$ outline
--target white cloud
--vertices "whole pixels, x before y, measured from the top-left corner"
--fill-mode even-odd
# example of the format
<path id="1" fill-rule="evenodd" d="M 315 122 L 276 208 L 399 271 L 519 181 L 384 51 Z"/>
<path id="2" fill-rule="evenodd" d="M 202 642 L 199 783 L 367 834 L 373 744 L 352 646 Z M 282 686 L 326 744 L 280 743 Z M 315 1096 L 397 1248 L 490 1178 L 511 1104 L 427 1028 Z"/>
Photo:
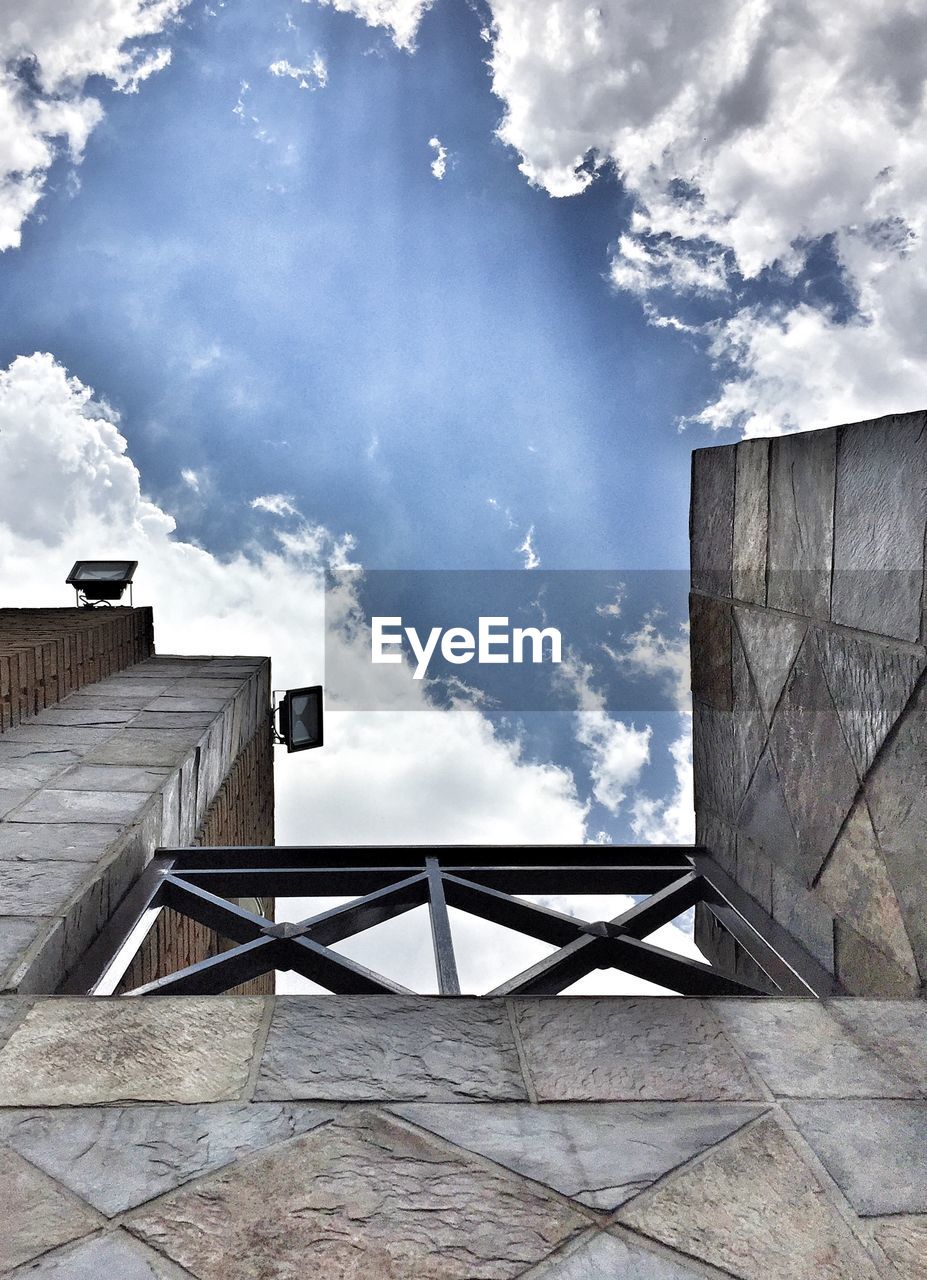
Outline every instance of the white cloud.
<path id="1" fill-rule="evenodd" d="M 250 505 L 252 509 L 262 510 L 278 516 L 296 515 L 297 511 L 291 496 L 280 494 L 270 494 L 257 497 L 251 500 Z"/>
<path id="2" fill-rule="evenodd" d="M 525 177 L 556 197 L 583 191 L 604 164 L 614 165 L 636 204 L 630 228 L 619 240 L 610 271 L 615 285 L 650 300 L 646 311 L 653 322 L 679 326 L 663 308 L 673 295 L 699 294 L 731 302 L 741 282 L 772 268 L 786 281 L 802 269 L 808 247 L 828 236 L 858 307 L 858 318 L 842 324 L 825 304 L 807 298 L 776 311 L 755 307 L 718 314 L 710 353 L 724 364 L 722 391 L 700 417 L 713 427 L 742 426 L 747 434 L 819 426 L 922 404 L 927 337 L 921 320 L 927 301 L 927 109 L 924 92 L 927 58 L 921 0 L 849 0 L 836 11 L 830 0 L 723 0 L 699 7 L 676 0 L 600 0 L 594 7 L 581 0 L 491 0 L 492 85 L 505 106 L 499 136 L 518 152 Z"/>
<path id="3" fill-rule="evenodd" d="M 446 176 L 448 152 L 446 148 L 436 136 L 429 138 L 429 146 L 435 153 L 430 166 L 433 176 L 440 181 Z"/>
<path id="4" fill-rule="evenodd" d="M 201 483 L 200 477 L 195 470 L 188 468 L 181 469 L 181 478 L 184 484 L 185 484 L 196 493 L 200 493 Z"/>
<path id="5" fill-rule="evenodd" d="M 630 788 L 638 782 L 642 770 L 650 758 L 651 729 L 648 725 L 641 729 L 611 716 L 608 712 L 604 696 L 592 686 L 592 667 L 568 653 L 560 668 L 560 677 L 576 694 L 578 708 L 575 716 L 577 741 L 588 751 L 594 798 L 614 815 L 620 811 Z"/>
<path id="6" fill-rule="evenodd" d="M 318 52 L 314 52 L 310 61 L 304 66 L 295 66 L 285 59 L 275 61 L 269 65 L 268 71 L 276 77 L 290 78 L 297 81 L 299 89 L 314 90 L 318 88 L 324 88 L 328 82 L 328 70 L 325 61 Z"/>
<path id="7" fill-rule="evenodd" d="M 639 629 L 625 637 L 622 649 L 610 656 L 626 670 L 664 681 L 673 698 L 679 718 L 679 732 L 668 748 L 672 759 L 675 783 L 673 792 L 667 797 L 655 799 L 637 791 L 631 804 L 632 830 L 639 841 L 651 844 L 691 844 L 694 839 L 694 798 L 692 764 L 692 719 L 690 686 L 690 662 L 688 628 L 683 626 L 678 637 L 669 639 L 660 632 L 652 621 L 646 621 Z"/>
<path id="8" fill-rule="evenodd" d="M 415 36 L 424 13 L 432 7 L 434 0 L 317 0 L 318 4 L 331 7 L 341 12 L 352 13 L 371 26 L 388 29 L 396 46 L 410 51 L 414 49 Z M 312 0 L 303 0 L 304 4 Z"/>
<path id="9" fill-rule="evenodd" d="M 534 545 L 534 525 L 531 525 L 527 531 L 522 543 L 516 549 L 517 552 L 523 555 L 524 559 L 523 567 L 527 570 L 532 570 L 540 567 L 541 563 L 539 556 Z"/>
<path id="10" fill-rule="evenodd" d="M 135 598 L 140 603 L 153 602 L 159 652 L 272 654 L 275 687 L 298 686 L 323 675 L 321 572 L 326 566 L 344 567 L 353 541 L 303 519 L 286 496 L 268 494 L 251 505 L 275 517 L 271 547 L 250 547 L 223 560 L 174 537 L 174 518 L 143 497 L 140 478 L 113 410 L 45 353 L 19 358 L 0 374 L 0 572 L 5 602 L 25 606 L 68 604 L 63 576 L 79 556 L 128 556 L 139 561 Z M 282 843 L 375 843 L 413 841 L 582 842 L 587 812 L 567 769 L 527 761 L 519 743 L 498 739 L 489 720 L 471 705 L 435 710 L 407 668 L 376 668 L 381 711 L 338 711 L 338 689 L 327 689 L 327 743 L 321 752 L 278 760 L 278 837 Z M 354 680 L 372 680 L 368 643 L 346 627 L 341 639 Z M 393 684 L 383 683 L 382 671 L 396 672 Z M 342 602 L 345 619 L 353 603 L 348 595 Z"/>
<path id="11" fill-rule="evenodd" d="M 109 80 L 116 91 L 134 93 L 144 79 L 169 65 L 170 49 L 138 42 L 163 32 L 178 16 L 190 0 L 86 0 L 71 4 L 55 0 L 30 0 L 29 4 L 0 0 L 0 250 L 20 246 L 22 225 L 39 203 L 51 165 L 63 150 L 78 164 L 91 132 L 104 116 L 100 101 L 86 92 L 87 81 L 95 75 Z"/>

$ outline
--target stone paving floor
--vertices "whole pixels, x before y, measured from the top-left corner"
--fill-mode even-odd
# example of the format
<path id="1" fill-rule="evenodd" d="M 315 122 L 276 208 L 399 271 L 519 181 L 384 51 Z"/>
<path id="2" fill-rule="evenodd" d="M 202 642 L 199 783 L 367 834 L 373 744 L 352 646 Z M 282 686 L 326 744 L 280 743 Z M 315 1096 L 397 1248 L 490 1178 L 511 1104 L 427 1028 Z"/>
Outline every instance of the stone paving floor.
<path id="1" fill-rule="evenodd" d="M 602 998 L 467 999 L 299 997 L 0 1000 L 0 1275 L 67 1280 L 343 1280 L 687 1280 L 735 1276 L 741 1280 L 927 1280 L 927 1004 L 919 1001 L 811 1001 Z"/>

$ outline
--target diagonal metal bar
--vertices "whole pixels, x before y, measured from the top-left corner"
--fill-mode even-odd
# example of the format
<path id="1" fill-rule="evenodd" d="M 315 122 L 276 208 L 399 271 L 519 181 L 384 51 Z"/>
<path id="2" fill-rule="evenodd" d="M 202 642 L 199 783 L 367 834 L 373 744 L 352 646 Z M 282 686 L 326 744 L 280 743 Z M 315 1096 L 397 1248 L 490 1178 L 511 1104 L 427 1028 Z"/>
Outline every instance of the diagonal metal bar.
<path id="1" fill-rule="evenodd" d="M 748 996 L 767 995 L 771 992 L 738 981 L 719 972 L 711 966 L 665 950 L 631 937 L 608 939 L 607 964 L 611 966 L 684 995 L 701 996 L 726 996 L 735 995 Z"/>
<path id="2" fill-rule="evenodd" d="M 177 994 L 220 994 L 276 968 L 280 945 L 276 939 L 263 937 L 256 939 L 213 957 L 204 960 L 125 993 L 129 996 Z"/>
<path id="3" fill-rule="evenodd" d="M 123 899 L 112 916 L 59 989 L 60 994 L 112 994 L 155 921 L 163 902 L 162 894 L 164 877 L 174 862 L 173 857 L 161 855 L 154 858 L 145 869 L 137 882 Z M 128 945 L 130 938 L 138 944 L 133 948 Z"/>
<path id="4" fill-rule="evenodd" d="M 226 938 L 238 943 L 245 943 L 264 935 L 264 931 L 272 922 L 200 887 L 175 874 L 167 874 L 164 879 L 164 897 L 167 905 Z"/>
<path id="5" fill-rule="evenodd" d="M 696 858 L 696 866 L 707 882 L 704 898 L 706 905 L 763 971 L 767 973 L 776 987 L 784 993 L 801 996 L 824 997 L 843 994 L 836 978 L 806 951 L 787 930 L 769 915 L 708 855 L 702 854 Z"/>
<path id="6" fill-rule="evenodd" d="M 436 971 L 440 995 L 460 995 L 460 987 L 453 942 L 447 908 L 443 879 L 437 858 L 426 858 L 428 884 L 428 901 Z"/>
<path id="7" fill-rule="evenodd" d="M 425 903 L 428 897 L 428 879 L 424 872 L 300 921 L 290 932 L 289 936 L 306 936 L 323 945 L 328 945 L 366 930 Z"/>
<path id="8" fill-rule="evenodd" d="M 584 922 L 573 916 L 521 900 L 506 893 L 445 872 L 444 877 L 445 892 L 450 905 L 492 922 L 514 929 L 556 946 L 563 946 L 586 933 Z"/>
<path id="9" fill-rule="evenodd" d="M 291 939 L 281 943 L 280 968 L 292 969 L 336 994 L 416 994 L 410 990 L 306 937 Z"/>
<path id="10" fill-rule="evenodd" d="M 699 901 L 706 885 L 700 875 L 694 872 L 689 873 L 620 914 L 608 923 L 608 931 L 643 938 L 661 926 L 670 922 Z"/>

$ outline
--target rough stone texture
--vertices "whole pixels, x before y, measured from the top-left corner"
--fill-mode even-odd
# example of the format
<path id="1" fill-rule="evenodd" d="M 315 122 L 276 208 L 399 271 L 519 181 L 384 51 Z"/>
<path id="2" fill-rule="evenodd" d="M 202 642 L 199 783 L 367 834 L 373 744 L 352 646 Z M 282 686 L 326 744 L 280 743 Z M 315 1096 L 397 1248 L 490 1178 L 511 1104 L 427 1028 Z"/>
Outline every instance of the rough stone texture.
<path id="1" fill-rule="evenodd" d="M 813 642 L 841 722 L 848 745 L 860 778 L 865 777 L 888 732 L 902 713 L 925 667 L 924 653 L 901 651 L 882 642 L 872 642 L 839 631 L 814 628 Z"/>
<path id="2" fill-rule="evenodd" d="M 505 1172 L 484 1165 L 396 1121 L 371 1113 L 333 1124 L 237 1165 L 132 1216 L 130 1229 L 205 1280 L 250 1280 L 266 1269 L 265 1258 L 274 1257 L 276 1276 L 317 1275 L 333 1280 L 362 1274 L 384 1280 L 502 1280 L 519 1275 L 589 1223 L 569 1206 Z"/>
<path id="3" fill-rule="evenodd" d="M 514 1007 L 527 1065 L 540 1101 L 589 1101 L 653 1099 L 750 1100 L 759 1096 L 742 1062 L 725 1039 L 718 1018 L 705 1002 L 693 999 L 662 998 L 659 1003 L 631 998 L 578 999 L 556 998 L 520 999 Z"/>
<path id="4" fill-rule="evenodd" d="M 217 996 L 122 1001 L 54 1000 L 37 1002 L 0 1051 L 0 1106 L 53 1106 L 128 1101 L 206 1102 L 237 1098 L 246 1085 L 263 1007 L 261 999 Z"/>
<path id="5" fill-rule="evenodd" d="M 736 470 L 733 557 L 733 594 L 735 598 L 762 605 L 766 604 L 766 569 L 767 565 L 769 440 L 757 439 L 740 442 L 735 448 Z"/>
<path id="6" fill-rule="evenodd" d="M 719 652 L 705 619 L 724 616 L 730 597 L 724 581 L 693 581 L 692 686 L 697 693 L 693 722 L 696 827 L 700 840 L 708 818 L 723 821 L 737 849 L 733 876 L 834 978 L 836 991 L 898 997 L 927 993 L 927 632 L 924 550 L 927 519 L 927 414 L 915 413 L 823 431 L 727 446 L 712 463 L 698 453 L 693 467 L 702 497 L 692 505 L 693 564 L 729 518 L 725 485 L 706 482 L 736 470 L 733 546 L 732 710 L 729 716 L 718 696 Z M 701 912 L 698 941 L 708 959 L 746 982 L 751 977 L 747 954 Z M 765 596 L 760 588 L 764 526 L 767 532 Z M 764 734 L 756 702 L 769 729 L 767 754 L 760 754 Z M 720 847 L 729 858 L 732 840 L 725 834 Z"/>
<path id="7" fill-rule="evenodd" d="M 879 1244 L 904 1280 L 927 1280 L 927 1216 L 900 1216 L 886 1219 L 875 1225 L 875 1236 Z"/>
<path id="8" fill-rule="evenodd" d="M 59 987 L 158 847 L 218 838 L 223 843 L 273 843 L 271 747 L 265 724 L 271 679 L 267 659 L 241 659 L 232 664 L 208 658 L 152 659 L 94 684 L 4 733 L 0 746 L 0 812 L 7 809 L 2 797 L 16 801 L 0 824 L 0 921 L 32 920 L 32 932 L 0 923 L 0 985 L 25 992 L 54 991 Z M 184 962 L 197 961 L 222 949 L 215 933 L 185 918 L 175 932 L 179 947 L 161 946 L 161 920 L 144 943 L 141 953 L 153 978 L 181 966 L 172 962 L 182 951 Z M 192 725 L 184 730 L 131 727 L 143 709 L 168 697 L 174 705 L 195 701 L 209 711 L 186 713 Z M 247 991 L 272 989 L 270 975 L 247 985 Z M 213 814 L 207 830 L 207 809 L 221 801 L 221 815 Z M 225 795 L 229 781 L 235 783 L 235 797 Z M 238 766 L 247 758 L 246 775 Z"/>
<path id="9" fill-rule="evenodd" d="M 298 996 L 277 998 L 255 1096 L 262 1099 L 402 1099 L 441 1102 L 455 1099 L 526 1100 L 526 1094 L 505 1001 L 447 999 L 438 1003 L 425 997 L 387 996 L 334 997 L 312 1002 Z"/>
<path id="10" fill-rule="evenodd" d="M 738 820 L 738 843 L 744 837 L 773 860 L 786 866 L 795 866 L 798 861 L 798 845 L 791 817 L 787 809 L 781 783 L 772 754 L 767 747 L 757 766 L 743 801 Z"/>
<path id="11" fill-rule="evenodd" d="M 835 919 L 832 911 L 817 890 L 810 890 L 793 878 L 782 866 L 774 865 L 772 869 L 772 915 L 794 937 L 800 939 L 806 951 L 812 956 L 829 972 L 835 972 Z"/>
<path id="12" fill-rule="evenodd" d="M 619 1219 L 639 1231 L 721 1267 L 747 1280 L 880 1280 L 872 1262 L 840 1216 L 823 1197 L 812 1175 L 773 1120 L 764 1120 L 709 1153 L 706 1158 L 670 1178 L 620 1211 Z"/>
<path id="13" fill-rule="evenodd" d="M 731 595 L 734 506 L 735 460 L 731 450 L 702 449 L 692 452 L 692 482 L 690 514 L 691 556 L 691 573 L 693 590 L 727 598 Z"/>
<path id="14" fill-rule="evenodd" d="M 464 1148 L 477 1153 L 596 1209 L 610 1210 L 634 1196 L 670 1170 L 723 1139 L 760 1114 L 761 1108 L 739 1104 L 703 1104 L 616 1103 L 531 1106 L 495 1105 L 441 1105 L 415 1104 L 393 1107 L 398 1114 Z"/>
<path id="15" fill-rule="evenodd" d="M 916 642 L 920 636 L 925 530 L 927 523 L 927 414 L 921 412 L 855 424 L 841 430 L 838 453 L 834 534 L 833 620 L 844 625 Z"/>
<path id="16" fill-rule="evenodd" d="M 914 1083 L 923 1096 L 927 1097 L 927 1003 L 908 1000 L 856 999 L 830 1000 L 828 1010 L 856 1041 L 891 1065 L 893 1069 Z"/>
<path id="17" fill-rule="evenodd" d="M 927 1102 L 885 1101 L 852 1101 L 828 1102 L 816 1101 L 812 1103 L 790 1103 L 787 1108 L 802 1134 L 857 1212 L 862 1215 L 901 1213 L 927 1213 Z"/>
<path id="18" fill-rule="evenodd" d="M 180 1270 L 176 1265 L 165 1261 L 141 1244 L 120 1231 L 111 1235 L 98 1236 L 55 1251 L 14 1272 L 11 1280 L 26 1280 L 30 1276 L 36 1280 L 180 1280 L 189 1274 Z"/>
<path id="19" fill-rule="evenodd" d="M 0 1112 L 0 1139 L 109 1217 L 121 1213 L 254 1151 L 308 1131 L 333 1118 L 335 1109 L 291 1104 L 218 1104 L 166 1107 L 91 1107 L 35 1112 Z"/>
<path id="20" fill-rule="evenodd" d="M 25 1262 L 54 1247 L 92 1231 L 99 1224 L 96 1216 L 82 1207 L 41 1173 L 12 1151 L 0 1150 L 0 1203 L 3 1207 L 3 1230 L 0 1234 L 0 1269 L 6 1270 Z"/>
<path id="21" fill-rule="evenodd" d="M 896 895 L 878 846 L 865 800 L 861 797 L 854 806 L 819 879 L 818 894 L 834 913 L 844 918 L 879 950 L 885 953 L 917 981 L 917 968 Z"/>
<path id="22" fill-rule="evenodd" d="M 820 1003 L 809 1001 L 747 999 L 713 1001 L 722 1023 L 755 1070 L 775 1095 L 798 1098 L 909 1098 L 917 1096 L 916 1086 L 854 1040 Z"/>
<path id="23" fill-rule="evenodd" d="M 733 821 L 733 736 L 731 715 L 696 702 L 693 707 L 694 739 L 693 743 L 694 753 L 693 757 L 695 800 L 697 808 L 709 811 L 723 820 Z"/>
<path id="24" fill-rule="evenodd" d="M 765 611 L 735 608 L 734 617 L 767 722 L 771 723 L 775 709 L 807 629 L 807 623 L 799 619 L 786 617 Z"/>
<path id="25" fill-rule="evenodd" d="M 736 868 L 736 849 L 734 832 L 731 826 L 717 818 L 706 810 L 700 810 L 697 815 L 696 830 L 696 842 L 707 849 L 722 868 L 734 877 Z"/>
<path id="26" fill-rule="evenodd" d="M 798 840 L 798 863 L 792 869 L 793 876 L 810 884 L 830 849 L 849 810 L 858 787 L 858 779 L 849 754 L 838 717 L 812 646 L 806 639 L 796 659 L 770 730 L 770 744 Z"/>
<path id="27" fill-rule="evenodd" d="M 767 603 L 771 607 L 810 617 L 829 619 L 833 528 L 833 501 L 836 454 L 836 433 L 832 430 L 776 438 L 770 442 L 769 506 L 769 533 Z"/>
<path id="28" fill-rule="evenodd" d="M 703 1280 L 705 1272 L 695 1270 L 665 1254 L 658 1254 L 636 1242 L 609 1232 L 602 1232 L 573 1246 L 569 1244 L 553 1258 L 525 1274 L 524 1280 L 626 1280 L 683 1280 Z"/>
<path id="29" fill-rule="evenodd" d="M 762 709 L 754 686 L 739 635 L 735 632 L 732 643 L 733 725 L 733 810 L 735 814 L 739 809 L 766 744 L 767 728 Z"/>
<path id="30" fill-rule="evenodd" d="M 700 662 L 692 664 L 692 691 L 695 698 L 707 706 L 730 713 L 732 707 L 733 691 L 732 686 L 731 611 L 729 603 L 694 594 L 690 598 L 690 640 L 692 651 L 700 654 Z"/>

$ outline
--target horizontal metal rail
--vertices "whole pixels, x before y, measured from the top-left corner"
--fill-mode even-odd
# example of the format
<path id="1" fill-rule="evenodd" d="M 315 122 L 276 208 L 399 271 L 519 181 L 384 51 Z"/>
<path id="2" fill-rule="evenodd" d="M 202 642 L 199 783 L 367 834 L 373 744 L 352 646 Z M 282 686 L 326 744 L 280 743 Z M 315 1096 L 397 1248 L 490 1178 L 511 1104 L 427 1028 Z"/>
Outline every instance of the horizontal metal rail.
<path id="1" fill-rule="evenodd" d="M 831 995 L 835 980 L 723 872 L 704 850 L 696 847 L 484 846 L 408 846 L 404 847 L 258 847 L 161 849 L 60 990 L 67 993 L 111 994 L 117 990 L 134 954 L 160 910 L 169 908 L 199 923 L 233 945 L 225 951 L 123 994 L 220 993 L 273 970 L 292 970 L 333 992 L 347 994 L 403 992 L 407 989 L 332 949 L 335 944 L 421 906 L 428 906 L 439 994 L 459 995 L 460 985 L 449 907 L 551 944 L 557 951 L 485 994 L 494 995 L 557 994 L 594 970 L 613 968 L 687 995 Z M 752 960 L 762 977 L 755 983 L 653 945 L 648 935 L 702 902 Z M 622 894 L 642 899 L 610 921 L 589 921 L 528 901 L 523 895 Z M 276 923 L 239 906 L 235 898 L 347 896 L 350 900 L 295 923 Z"/>

